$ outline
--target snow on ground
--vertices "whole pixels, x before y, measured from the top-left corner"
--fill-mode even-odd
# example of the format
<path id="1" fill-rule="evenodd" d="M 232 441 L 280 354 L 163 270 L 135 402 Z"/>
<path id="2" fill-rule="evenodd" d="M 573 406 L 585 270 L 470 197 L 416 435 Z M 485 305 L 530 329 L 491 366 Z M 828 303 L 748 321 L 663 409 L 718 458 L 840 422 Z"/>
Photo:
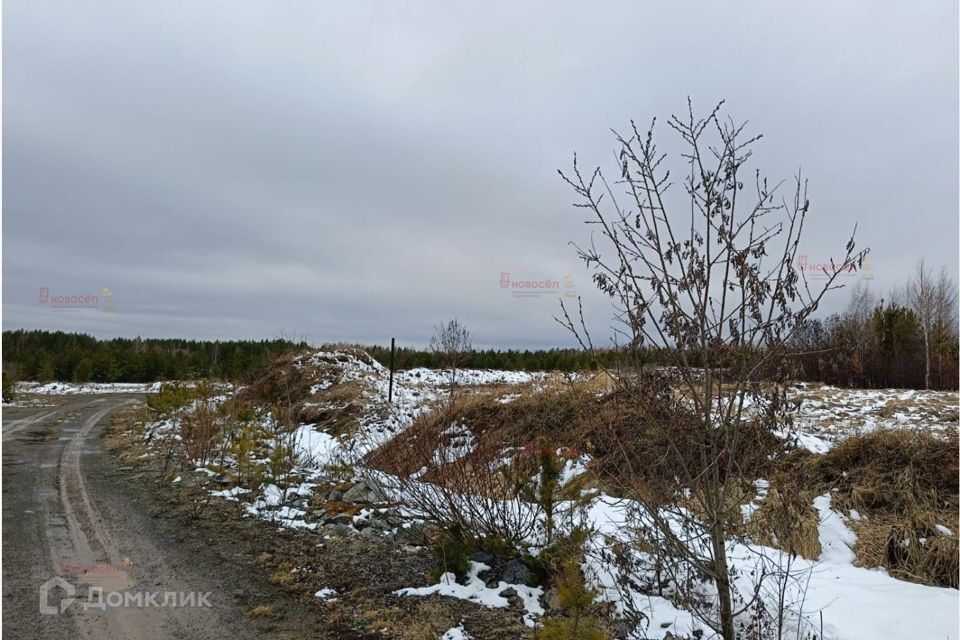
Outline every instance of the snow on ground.
<path id="1" fill-rule="evenodd" d="M 796 385 L 795 398 L 802 402 L 793 430 L 799 445 L 817 453 L 824 453 L 838 440 L 851 435 L 886 428 L 903 428 L 939 431 L 958 428 L 960 397 L 957 392 L 890 389 L 845 389 L 819 384 L 801 383 Z"/>
<path id="2" fill-rule="evenodd" d="M 941 638 L 960 640 L 957 625 L 960 609 L 957 590 L 925 586 L 894 579 L 883 570 L 854 567 L 851 547 L 857 540 L 844 517 L 832 510 L 829 494 L 816 498 L 814 505 L 820 515 L 819 535 L 823 553 L 818 560 L 795 559 L 794 569 L 806 588 L 793 594 L 803 605 L 802 620 L 794 616 L 790 623 L 804 633 L 819 632 L 821 620 L 826 640 Z M 298 356 L 297 368 L 336 360 L 337 378 L 316 384 L 311 391 L 314 395 L 343 382 L 362 381 L 364 409 L 358 430 L 350 439 L 338 438 L 307 424 L 300 425 L 293 437 L 299 452 L 309 462 L 305 482 L 282 491 L 274 485 L 263 487 L 256 502 L 245 505 L 247 512 L 281 526 L 311 528 L 299 506 L 312 490 L 309 472 L 320 472 L 327 465 L 358 459 L 364 452 L 402 431 L 447 396 L 450 373 L 419 368 L 395 373 L 392 404 L 387 403 L 389 372 L 373 360 L 365 361 L 349 353 L 317 353 Z M 855 433 L 889 427 L 944 429 L 957 428 L 957 393 L 886 390 L 848 390 L 819 385 L 797 385 L 797 397 L 803 401 L 793 434 L 800 445 L 819 452 L 827 451 L 838 439 Z M 603 599 L 623 613 L 625 596 L 650 617 L 646 633 L 690 636 L 703 627 L 690 612 L 678 608 L 667 599 L 618 589 L 613 564 L 592 553 L 584 569 Z M 474 561 L 463 585 L 456 582 L 452 574 L 445 574 L 438 584 L 396 591 L 404 596 L 448 595 L 496 608 L 510 605 L 504 590 L 512 588 L 525 606 L 525 622 L 532 626 L 542 613 L 542 589 L 503 583 L 489 589 L 478 574 L 489 568 Z M 627 537 L 628 513 L 639 505 L 601 495 L 588 504 L 587 521 L 601 534 L 597 544 L 608 546 Z M 778 550 L 755 545 L 730 542 L 728 552 L 733 563 L 741 569 L 737 582 L 742 593 L 752 593 L 751 567 L 757 567 L 762 558 L 778 557 Z M 458 385 L 518 385 L 543 381 L 548 374 L 498 371 L 460 370 L 457 375 Z M 455 458 L 468 452 L 473 445 L 470 435 L 450 425 L 445 456 Z M 581 455 L 565 462 L 563 485 L 585 472 L 590 459 Z M 230 501 L 247 491 L 230 489 L 213 493 Z M 468 638 L 461 625 L 447 631 L 443 638 Z M 744 517 L 749 517 L 756 504 L 744 505 Z M 42 393 L 66 393 L 55 386 Z M 504 394 L 503 401 L 513 400 L 518 394 Z M 759 495 L 767 490 L 764 485 L 757 487 Z"/>
<path id="3" fill-rule="evenodd" d="M 837 564 L 853 563 L 855 557 L 853 548 L 857 540 L 856 534 L 848 527 L 843 516 L 831 509 L 831 494 L 825 494 L 814 499 L 814 506 L 819 515 L 820 521 L 818 528 L 822 550 L 820 560 Z"/>
<path id="4" fill-rule="evenodd" d="M 161 383 L 77 383 L 53 382 L 42 384 L 35 382 L 18 382 L 14 390 L 18 393 L 42 395 L 106 394 L 113 393 L 155 393 L 159 391 Z"/>
<path id="5" fill-rule="evenodd" d="M 15 392 L 19 394 L 34 395 L 93 395 L 119 393 L 124 394 L 143 394 L 158 393 L 163 385 L 168 383 L 162 381 L 150 383 L 83 383 L 51 382 L 43 384 L 36 382 L 23 381 L 15 384 Z M 226 383 L 214 383 L 213 388 L 219 391 L 229 391 L 233 389 L 233 385 Z M 184 386 L 192 387 L 197 383 L 191 382 L 183 382 Z"/>
<path id="6" fill-rule="evenodd" d="M 437 449 L 435 453 L 434 463 L 437 465 L 452 463 L 465 457 L 473 452 L 476 443 L 474 433 L 468 428 L 458 423 L 455 423 L 440 433 L 440 437 L 448 439 L 448 444 Z"/>
<path id="7" fill-rule="evenodd" d="M 461 624 L 448 630 L 441 636 L 439 640 L 472 640 L 472 636 L 468 635 L 461 622 Z"/>
<path id="8" fill-rule="evenodd" d="M 791 595 L 797 606 L 802 602 L 801 638 L 808 632 L 819 632 L 821 616 L 825 640 L 854 640 L 940 638 L 955 640 L 959 638 L 960 602 L 957 590 L 921 585 L 892 578 L 884 570 L 854 567 L 851 547 L 857 539 L 841 515 L 830 508 L 830 495 L 816 498 L 815 504 L 820 515 L 819 537 L 823 552 L 818 560 L 796 559 L 792 572 L 801 579 Z M 634 603 L 650 612 L 650 631 L 659 629 L 668 622 L 671 633 L 685 637 L 702 627 L 689 612 L 678 609 L 665 598 L 635 594 Z M 628 522 L 627 513 L 634 504 L 604 496 L 594 502 L 589 509 L 589 520 L 610 539 L 623 539 Z M 742 593 L 751 593 L 753 588 L 751 569 L 761 566 L 762 558 L 777 558 L 779 550 L 756 545 L 730 543 L 727 550 L 732 565 L 741 568 L 736 582 Z M 623 594 L 615 586 L 615 571 L 594 556 L 588 564 L 602 598 L 623 608 Z M 796 629 L 798 622 L 795 617 L 790 623 Z"/>
<path id="9" fill-rule="evenodd" d="M 870 569 L 852 566 L 853 554 L 849 547 L 856 541 L 856 536 L 846 525 L 842 516 L 831 509 L 829 496 L 821 496 L 814 501 L 821 518 L 819 532 L 823 552 L 818 563 L 808 562 L 811 572 L 805 608 L 811 612 L 822 611 L 825 637 L 847 640 L 865 640 L 879 638 L 942 638 L 955 640 L 959 637 L 960 603 L 957 590 L 927 586 L 895 579 L 879 568 Z"/>
<path id="10" fill-rule="evenodd" d="M 444 573 L 437 584 L 425 587 L 400 589 L 394 593 L 403 596 L 425 596 L 434 594 L 467 600 L 485 606 L 495 608 L 507 608 L 510 603 L 504 592 L 510 588 L 522 601 L 525 609 L 524 622 L 529 626 L 533 626 L 537 619 L 545 613 L 539 599 L 543 594 L 542 588 L 508 583 L 500 581 L 496 587 L 487 587 L 483 579 L 478 574 L 491 569 L 488 565 L 478 562 L 472 562 L 463 584 L 457 583 L 455 573 Z"/>
<path id="11" fill-rule="evenodd" d="M 299 426 L 294 436 L 296 446 L 301 455 L 308 459 L 315 468 L 321 468 L 326 465 L 335 464 L 350 453 L 345 449 L 345 443 L 340 439 L 322 431 L 315 429 L 313 424 Z"/>
<path id="12" fill-rule="evenodd" d="M 284 489 L 272 484 L 262 486 L 260 495 L 253 503 L 244 505 L 245 511 L 250 515 L 267 520 L 280 527 L 312 530 L 317 528 L 317 522 L 305 522 L 307 512 L 303 509 L 290 505 L 291 502 L 301 503 L 309 498 L 315 485 L 309 482 L 304 482 Z"/>
<path id="13" fill-rule="evenodd" d="M 336 600 L 337 591 L 334 588 L 326 587 L 321 589 L 314 593 L 314 596 L 323 600 L 332 602 Z"/>
<path id="14" fill-rule="evenodd" d="M 456 374 L 456 384 L 467 386 L 499 384 L 522 384 L 542 380 L 549 377 L 550 373 L 540 372 L 512 371 L 481 369 L 457 369 Z M 395 382 L 399 380 L 406 385 L 422 384 L 439 387 L 449 385 L 451 376 L 449 370 L 436 370 L 424 368 L 416 368 L 395 373 Z"/>
<path id="15" fill-rule="evenodd" d="M 313 429 L 311 425 L 302 425 L 298 437 L 304 452 L 315 457 L 319 465 L 355 460 L 411 425 L 420 416 L 447 397 L 451 378 L 450 371 L 419 368 L 394 372 L 392 402 L 388 402 L 390 390 L 389 370 L 372 359 L 367 361 L 349 352 L 315 352 L 298 356 L 293 360 L 296 368 L 329 366 L 332 361 L 338 369 L 337 378 L 313 385 L 310 393 L 318 393 L 337 384 L 358 381 L 364 384 L 366 411 L 360 418 L 360 429 L 348 443 Z M 467 387 L 477 387 L 493 385 L 520 385 L 544 380 L 551 374 L 536 372 L 466 369 L 458 369 L 456 373 L 456 385 Z"/>
<path id="16" fill-rule="evenodd" d="M 563 487 L 569 484 L 582 475 L 587 472 L 591 458 L 587 455 L 582 455 L 578 457 L 567 459 L 558 479 L 558 486 Z M 558 454 L 561 452 L 558 449 Z"/>

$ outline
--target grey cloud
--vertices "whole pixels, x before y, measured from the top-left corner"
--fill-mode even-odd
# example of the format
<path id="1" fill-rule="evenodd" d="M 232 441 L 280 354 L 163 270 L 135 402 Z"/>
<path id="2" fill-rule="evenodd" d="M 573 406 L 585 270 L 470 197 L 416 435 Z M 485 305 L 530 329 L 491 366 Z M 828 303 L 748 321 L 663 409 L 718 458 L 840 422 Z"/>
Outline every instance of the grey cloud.
<path id="1" fill-rule="evenodd" d="M 402 8 L 377 3 L 142 3 L 15 0 L 4 7 L 3 328 L 46 327 L 114 335 L 179 335 L 205 337 L 267 337 L 295 328 L 315 340 L 405 341 L 424 344 L 438 319 L 457 315 L 473 328 L 479 344 L 507 347 L 571 344 L 554 320 L 557 298 L 518 300 L 497 286 L 501 270 L 520 278 L 559 278 L 570 272 L 601 332 L 610 313 L 567 242 L 587 240 L 589 232 L 555 170 L 568 167 L 575 149 L 584 163 L 611 165 L 613 144 L 609 129 L 683 110 L 688 94 L 702 110 L 727 97 L 729 114 L 766 135 L 756 149 L 756 165 L 773 178 L 789 178 L 801 165 L 810 182 L 813 207 L 805 247 L 812 260 L 838 254 L 856 222 L 861 244 L 872 246 L 873 287 L 882 291 L 901 282 L 919 254 L 957 270 L 957 8 L 955 3 L 807 3 L 791 6 L 741 2 L 736 8 L 704 3 L 488 3 L 472 6 L 430 2 Z M 111 286 L 118 303 L 118 313 L 54 313 L 35 301 L 37 287 L 84 292 Z M 830 299 L 826 311 L 844 306 L 843 292 Z M 663 126 L 664 148 L 677 151 Z"/>

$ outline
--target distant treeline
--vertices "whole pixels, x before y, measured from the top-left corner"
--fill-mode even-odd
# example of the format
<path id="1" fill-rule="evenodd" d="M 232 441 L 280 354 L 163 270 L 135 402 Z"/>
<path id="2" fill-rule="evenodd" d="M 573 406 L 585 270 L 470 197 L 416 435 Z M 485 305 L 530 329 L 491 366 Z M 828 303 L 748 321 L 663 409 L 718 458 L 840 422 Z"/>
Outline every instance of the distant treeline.
<path id="1" fill-rule="evenodd" d="M 307 346 L 284 340 L 242 341 L 203 341 L 176 339 L 124 339 L 99 340 L 89 335 L 60 332 L 15 330 L 3 332 L 3 372 L 21 380 L 89 382 L 151 382 L 161 380 L 211 378 L 239 381 L 245 381 L 257 376 L 270 361 L 294 348 Z"/>
<path id="2" fill-rule="evenodd" d="M 797 338 L 794 350 L 798 352 L 799 376 L 803 380 L 824 382 L 832 385 L 865 388 L 895 388 L 953 390 L 958 389 L 958 340 L 954 323 L 931 322 L 925 332 L 916 312 L 900 304 L 883 302 L 875 307 L 831 315 L 824 320 L 810 320 Z"/>
<path id="3" fill-rule="evenodd" d="M 572 372 L 614 366 L 618 355 L 611 351 L 601 351 L 594 357 L 581 349 L 565 349 L 556 348 L 547 350 L 474 350 L 466 356 L 463 368 L 538 371 L 556 371 Z M 394 358 L 394 364 L 396 369 L 407 369 L 420 367 L 435 368 L 440 366 L 437 356 L 432 351 L 397 347 Z M 390 366 L 390 346 L 362 346 L 372 357 L 385 366 Z"/>
<path id="4" fill-rule="evenodd" d="M 848 311 L 808 322 L 792 343 L 797 380 L 869 388 L 958 389 L 958 343 L 955 311 L 948 305 L 923 315 L 897 302 L 874 301 L 867 291 L 855 291 Z M 22 380 L 88 382 L 151 382 L 161 380 L 209 378 L 246 382 L 254 380 L 268 363 L 290 350 L 308 348 L 308 344 L 281 340 L 202 341 L 175 339 L 97 339 L 89 335 L 59 332 L 18 330 L 3 332 L 3 376 Z M 473 350 L 461 367 L 537 371 L 559 370 L 564 372 L 616 367 L 623 354 L 611 350 L 590 354 L 581 349 L 556 349 L 542 350 Z M 439 367 L 437 355 L 428 350 L 398 346 L 394 355 L 395 368 Z M 361 348 L 386 367 L 390 364 L 390 346 L 348 345 Z M 640 355 L 642 363 L 657 363 L 654 353 Z M 689 359 L 694 367 L 700 364 L 694 352 Z"/>
<path id="5" fill-rule="evenodd" d="M 31 330 L 16 330 L 3 332 L 3 365 L 5 373 L 22 380 L 84 382 L 151 382 L 159 380 L 213 378 L 245 382 L 256 378 L 269 362 L 286 352 L 309 347 L 306 343 L 295 343 L 285 340 L 202 341 L 177 339 L 117 339 L 100 340 L 85 334 Z M 475 350 L 467 359 L 464 367 L 515 370 L 550 370 L 573 371 L 612 365 L 616 357 L 611 352 L 598 355 L 599 362 L 581 350 L 571 349 L 546 350 Z M 439 366 L 433 352 L 408 348 L 397 348 L 395 355 L 396 369 Z M 390 366 L 390 347 L 357 345 L 385 366 Z"/>

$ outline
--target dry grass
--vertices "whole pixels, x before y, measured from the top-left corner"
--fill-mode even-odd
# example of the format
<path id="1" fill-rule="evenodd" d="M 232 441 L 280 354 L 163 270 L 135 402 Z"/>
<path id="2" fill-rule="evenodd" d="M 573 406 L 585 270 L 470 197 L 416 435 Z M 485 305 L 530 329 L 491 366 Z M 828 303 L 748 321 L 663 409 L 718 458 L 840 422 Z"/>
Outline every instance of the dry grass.
<path id="1" fill-rule="evenodd" d="M 761 504 L 753 513 L 745 526 L 745 530 L 753 540 L 761 544 L 778 548 L 794 553 L 808 559 L 817 559 L 821 552 L 819 537 L 819 515 L 812 505 L 814 493 L 796 484 L 790 487 L 778 488 L 771 488 Z"/>
<path id="2" fill-rule="evenodd" d="M 891 429 L 876 431 L 848 438 L 835 446 L 825 455 L 815 460 L 816 464 L 811 469 L 813 479 L 828 483 L 840 493 L 841 498 L 848 498 L 850 508 L 897 513 L 913 509 L 913 500 L 946 506 L 956 502 L 958 491 L 958 438 L 957 431 L 935 434 L 919 430 Z"/>
<path id="3" fill-rule="evenodd" d="M 250 385 L 240 390 L 236 395 L 238 401 L 256 405 L 267 405 L 271 404 L 286 405 L 297 403 L 308 396 L 311 386 L 328 379 L 323 369 L 311 367 L 297 368 L 294 363 L 294 357 L 298 355 L 308 356 L 312 351 L 302 350 L 280 356 L 267 366 L 262 375 Z"/>
<path id="4" fill-rule="evenodd" d="M 339 501 L 323 502 L 322 507 L 327 514 L 335 515 L 336 514 L 346 514 L 352 517 L 360 513 L 362 507 L 358 504 Z"/>
<path id="5" fill-rule="evenodd" d="M 852 526 L 859 537 L 855 550 L 858 563 L 864 566 L 883 566 L 894 576 L 921 583 L 953 587 L 958 586 L 960 548 L 957 535 L 960 528 L 958 493 L 958 439 L 956 430 L 937 435 L 922 431 L 885 430 L 849 439 L 831 450 L 820 462 L 821 480 L 831 482 L 836 488 L 834 504 L 842 509 L 855 510 L 864 518 Z M 936 525 L 949 529 L 953 535 L 945 535 Z"/>
<path id="6" fill-rule="evenodd" d="M 237 393 L 231 402 L 243 405 L 284 407 L 298 423 L 319 423 L 322 428 L 334 434 L 348 433 L 352 432 L 365 405 L 363 397 L 364 384 L 360 381 L 338 383 L 343 363 L 351 356 L 369 364 L 373 362 L 372 358 L 360 349 L 348 348 L 339 353 L 318 353 L 311 350 L 304 350 L 288 353 L 274 360 L 257 380 Z M 327 386 L 316 393 L 310 393 L 315 385 Z M 304 362 L 298 365 L 296 361 L 298 357 Z"/>
<path id="7" fill-rule="evenodd" d="M 895 577 L 919 583 L 957 588 L 958 558 L 960 547 L 956 533 L 956 527 L 952 529 L 953 535 L 945 535 L 937 530 L 936 525 L 940 524 L 951 515 L 956 519 L 956 515 L 921 509 L 907 516 L 889 516 L 875 515 L 854 526 L 858 539 L 855 549 L 858 564 L 862 566 L 883 566 Z"/>
<path id="8" fill-rule="evenodd" d="M 269 580 L 272 584 L 283 585 L 288 585 L 295 581 L 297 577 L 292 571 L 293 565 L 288 562 L 283 562 L 269 578 Z"/>
<path id="9" fill-rule="evenodd" d="M 426 467 L 431 471 L 423 476 L 423 480 L 435 480 L 442 476 L 444 470 L 433 467 L 437 450 L 450 445 L 455 438 L 462 437 L 465 429 L 477 440 L 464 462 L 478 468 L 486 467 L 505 450 L 529 448 L 541 435 L 559 448 L 583 450 L 590 443 L 580 428 L 585 422 L 586 408 L 596 401 L 581 392 L 567 390 L 545 391 L 522 394 L 510 403 L 499 402 L 496 395 L 486 393 L 465 395 L 421 417 L 408 429 L 368 456 L 364 463 L 397 475 L 409 475 Z M 450 429 L 454 424 L 459 428 L 456 433 Z"/>
<path id="10" fill-rule="evenodd" d="M 315 424 L 316 428 L 332 435 L 349 435 L 355 431 L 364 412 L 367 402 L 364 397 L 364 386 L 362 382 L 355 380 L 333 385 L 302 401 L 295 410 L 297 422 Z"/>
<path id="11" fill-rule="evenodd" d="M 433 640 L 440 637 L 449 629 L 456 626 L 459 622 L 456 612 L 451 610 L 447 603 L 430 598 L 412 602 L 416 609 L 416 614 L 402 621 L 407 624 L 402 625 L 402 637 L 412 640 Z"/>
<path id="12" fill-rule="evenodd" d="M 882 418 L 890 418 L 899 413 L 908 413 L 913 407 L 913 405 L 910 401 L 898 399 L 893 399 L 886 402 L 877 412 Z"/>
<path id="13" fill-rule="evenodd" d="M 539 469 L 542 455 L 553 456 L 556 449 L 565 458 L 577 458 L 584 449 L 571 446 L 585 441 L 577 426 L 584 424 L 584 403 L 595 398 L 573 391 L 537 391 L 505 403 L 487 394 L 464 395 L 417 420 L 411 427 L 366 457 L 361 467 L 388 471 L 403 484 L 402 492 L 408 504 L 431 520 L 449 527 L 458 526 L 464 535 L 474 539 L 493 538 L 516 542 L 526 539 L 536 527 L 537 511 L 518 507 L 519 503 L 534 501 L 530 480 Z"/>
<path id="14" fill-rule="evenodd" d="M 276 611 L 272 606 L 266 605 L 259 605 L 249 610 L 246 614 L 247 617 L 251 619 L 266 618 L 272 617 Z"/>
<path id="15" fill-rule="evenodd" d="M 785 527 L 796 533 L 797 551 L 806 557 L 818 556 L 813 541 L 815 522 L 810 506 L 814 496 L 831 491 L 833 508 L 851 516 L 851 526 L 859 538 L 854 549 L 857 564 L 866 567 L 883 566 L 895 577 L 920 583 L 957 588 L 960 552 L 957 534 L 960 529 L 958 493 L 958 439 L 956 431 L 936 434 L 917 430 L 895 429 L 877 431 L 848 438 L 823 455 L 796 452 L 782 461 L 772 479 L 770 495 L 754 516 L 759 522 L 751 522 L 758 537 L 777 535 Z"/>
<path id="16" fill-rule="evenodd" d="M 730 494 L 746 502 L 753 493 L 752 480 L 769 477 L 771 489 L 742 529 L 760 543 L 776 546 L 814 560 L 820 555 L 819 515 L 812 505 L 814 497 L 830 492 L 835 510 L 861 516 L 850 520 L 859 540 L 854 550 L 859 566 L 883 566 L 894 576 L 921 583 L 954 587 L 958 586 L 958 531 L 958 446 L 956 430 L 933 432 L 920 429 L 879 430 L 844 439 L 823 456 L 800 450 L 787 453 L 783 443 L 758 426 L 745 424 L 736 464 L 737 486 L 728 487 Z M 634 495 L 650 501 L 666 500 L 675 487 L 677 469 L 684 466 L 695 471 L 699 464 L 696 416 L 683 414 L 682 406 L 669 400 L 670 389 L 653 389 L 643 393 L 620 391 L 601 395 L 559 382 L 524 393 L 510 403 L 500 403 L 494 394 L 468 395 L 421 418 L 412 428 L 372 456 L 370 461 L 393 473 L 409 474 L 430 466 L 432 452 L 449 444 L 451 424 L 468 429 L 476 440 L 469 464 L 480 470 L 505 450 L 521 448 L 543 435 L 557 445 L 592 455 L 594 474 L 608 492 Z M 907 402 L 890 400 L 881 409 L 890 416 L 909 410 Z M 443 483 L 443 469 L 433 469 L 423 478 Z"/>
<path id="17" fill-rule="evenodd" d="M 679 478 L 686 478 L 693 485 L 703 475 L 707 465 L 716 464 L 723 474 L 730 471 L 734 474 L 723 481 L 738 484 L 728 486 L 727 491 L 731 496 L 751 493 L 753 480 L 767 476 L 773 459 L 783 452 L 784 443 L 756 422 L 745 421 L 738 426 L 738 442 L 734 461 L 724 452 L 715 461 L 701 455 L 708 445 L 703 434 L 701 418 L 676 399 L 673 390 L 666 380 L 652 378 L 640 388 L 618 391 L 602 398 L 588 417 L 585 431 L 591 438 L 591 452 L 598 461 L 597 469 L 600 480 L 608 492 L 636 497 L 648 502 L 664 504 L 672 500 Z M 688 486 L 695 494 L 697 486 Z"/>

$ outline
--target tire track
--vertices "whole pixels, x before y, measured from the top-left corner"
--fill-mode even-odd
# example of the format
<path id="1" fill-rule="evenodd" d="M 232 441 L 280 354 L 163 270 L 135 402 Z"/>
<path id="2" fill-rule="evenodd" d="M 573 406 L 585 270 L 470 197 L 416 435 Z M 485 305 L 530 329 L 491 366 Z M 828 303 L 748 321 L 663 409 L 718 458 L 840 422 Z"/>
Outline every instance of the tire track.
<path id="1" fill-rule="evenodd" d="M 59 575 L 68 574 L 84 586 L 102 589 L 103 593 L 124 592 L 137 583 L 118 550 L 102 518 L 90 501 L 81 467 L 81 456 L 91 433 L 109 413 L 130 402 L 130 400 L 111 404 L 97 411 L 88 418 L 65 446 L 61 454 L 59 466 L 59 493 L 68 535 L 66 541 L 50 538 L 50 547 Z M 85 608 L 75 617 L 81 637 L 93 640 L 153 638 L 158 636 L 158 630 L 180 629 L 178 610 L 136 607 L 119 607 L 89 611 Z M 69 557 L 73 564 L 66 567 L 58 561 Z"/>
<path id="2" fill-rule="evenodd" d="M 58 640 L 143 640 L 159 638 L 182 640 L 245 640 L 299 637 L 346 637 L 326 627 L 324 616 L 260 577 L 251 574 L 250 566 L 259 553 L 248 548 L 249 562 L 238 563 L 229 542 L 209 537 L 209 533 L 181 530 L 185 523 L 161 518 L 143 503 L 153 503 L 155 488 L 142 474 L 129 475 L 101 448 L 99 437 L 110 413 L 139 398 L 65 398 L 56 438 L 14 438 L 4 443 L 3 612 L 3 631 L 12 637 Z M 244 616 L 253 606 L 277 606 L 276 617 L 260 620 Z M 6 423 L 20 431 L 54 415 L 42 408 L 44 415 Z M 39 602 L 54 611 L 38 609 Z"/>
<path id="3" fill-rule="evenodd" d="M 5 442 L 13 438 L 14 435 L 33 425 L 43 421 L 52 416 L 61 412 L 62 408 L 58 408 L 50 412 L 39 415 L 12 421 L 3 426 L 2 431 L 2 441 Z"/>
<path id="4" fill-rule="evenodd" d="M 59 556 L 74 558 L 78 566 L 87 567 L 107 566 L 115 568 L 117 573 L 115 583 L 119 586 L 129 582 L 129 578 L 123 568 L 123 561 L 99 515 L 90 502 L 80 465 L 82 450 L 90 433 L 107 414 L 130 402 L 126 401 L 108 406 L 91 415 L 83 424 L 80 430 L 71 438 L 62 451 L 59 466 L 59 481 L 60 497 L 72 548 L 72 553 Z M 55 552 L 55 545 L 51 544 L 51 550 Z"/>

